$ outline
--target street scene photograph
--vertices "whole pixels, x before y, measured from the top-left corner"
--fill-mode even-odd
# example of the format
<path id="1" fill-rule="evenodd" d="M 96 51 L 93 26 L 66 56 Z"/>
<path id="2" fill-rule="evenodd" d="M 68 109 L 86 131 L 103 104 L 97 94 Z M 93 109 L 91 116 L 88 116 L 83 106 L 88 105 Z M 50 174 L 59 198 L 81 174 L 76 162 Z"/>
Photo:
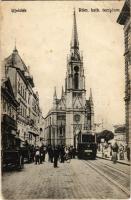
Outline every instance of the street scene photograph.
<path id="1" fill-rule="evenodd" d="M 0 199 L 16 200 L 37 199 L 130 199 L 130 156 L 131 134 L 131 33 L 130 0 L 97 1 L 93 0 L 91 1 L 2 1 L 1 6 L 2 13 L 1 24 L 1 122 L 1 188 Z"/>

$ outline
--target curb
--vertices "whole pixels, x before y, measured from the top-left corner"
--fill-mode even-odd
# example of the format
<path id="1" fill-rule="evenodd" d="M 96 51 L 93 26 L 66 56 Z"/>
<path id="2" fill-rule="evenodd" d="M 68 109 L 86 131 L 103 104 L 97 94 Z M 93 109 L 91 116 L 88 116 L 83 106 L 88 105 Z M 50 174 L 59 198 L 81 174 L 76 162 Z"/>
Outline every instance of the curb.
<path id="1" fill-rule="evenodd" d="M 130 166 L 130 163 L 127 163 L 117 160 L 117 164 L 118 163 Z M 107 158 L 103 158 L 99 156 L 95 156 L 98 158 L 106 160 L 111 161 L 111 160 Z"/>

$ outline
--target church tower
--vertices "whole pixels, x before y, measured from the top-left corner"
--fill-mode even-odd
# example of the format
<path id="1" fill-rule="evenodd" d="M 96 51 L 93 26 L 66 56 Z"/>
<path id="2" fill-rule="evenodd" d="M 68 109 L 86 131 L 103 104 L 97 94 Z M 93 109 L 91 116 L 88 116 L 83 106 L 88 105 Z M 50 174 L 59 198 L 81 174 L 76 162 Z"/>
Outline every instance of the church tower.
<path id="1" fill-rule="evenodd" d="M 73 18 L 73 26 L 72 37 L 70 47 L 70 54 L 67 60 L 67 70 L 65 82 L 66 103 L 66 144 L 70 145 L 74 145 L 74 138 L 77 134 L 77 133 L 83 129 L 85 123 L 85 110 L 86 100 L 85 96 L 86 96 L 85 84 L 85 80 L 83 64 L 83 59 L 82 55 L 80 55 L 77 29 L 76 16 L 75 11 L 74 9 Z"/>
<path id="2" fill-rule="evenodd" d="M 52 108 L 48 113 L 45 119 L 46 120 L 45 124 L 45 130 L 47 137 L 48 144 L 59 145 L 63 144 L 69 146 L 71 145 L 76 147 L 77 143 L 78 134 L 81 132 L 85 132 L 89 131 L 90 133 L 93 129 L 94 123 L 94 108 L 92 94 L 90 90 L 90 96 L 88 100 L 86 100 L 85 78 L 84 71 L 83 62 L 83 58 L 81 54 L 80 55 L 78 36 L 77 29 L 76 14 L 74 9 L 73 16 L 73 25 L 72 36 L 70 46 L 70 51 L 69 55 L 67 59 L 67 68 L 65 82 L 65 89 L 62 88 L 61 94 L 60 98 L 58 98 L 55 87 L 53 98 L 53 104 Z"/>

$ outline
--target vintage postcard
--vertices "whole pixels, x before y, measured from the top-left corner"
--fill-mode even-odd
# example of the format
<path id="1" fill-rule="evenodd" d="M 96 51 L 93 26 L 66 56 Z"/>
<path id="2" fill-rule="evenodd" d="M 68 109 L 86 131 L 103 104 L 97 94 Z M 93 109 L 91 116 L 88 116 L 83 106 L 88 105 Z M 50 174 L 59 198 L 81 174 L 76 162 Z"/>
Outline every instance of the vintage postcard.
<path id="1" fill-rule="evenodd" d="M 1 8 L 1 110 L 1 199 L 73 199 L 130 199 L 130 162 L 131 108 L 131 31 L 130 4 L 130 0 L 125 0 L 99 1 L 91 0 L 89 1 L 1 1 Z"/>

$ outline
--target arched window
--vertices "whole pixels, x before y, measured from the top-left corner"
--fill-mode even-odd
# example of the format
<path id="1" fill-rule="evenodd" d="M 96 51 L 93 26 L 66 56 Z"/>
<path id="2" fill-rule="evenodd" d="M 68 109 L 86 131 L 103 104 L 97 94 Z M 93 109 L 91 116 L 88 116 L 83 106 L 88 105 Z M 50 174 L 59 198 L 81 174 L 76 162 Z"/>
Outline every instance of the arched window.
<path id="1" fill-rule="evenodd" d="M 79 83 L 79 77 L 78 79 L 79 74 L 77 73 L 75 73 L 74 76 L 74 88 L 77 89 L 78 89 Z"/>
<path id="2" fill-rule="evenodd" d="M 80 67 L 76 66 L 74 68 L 75 73 L 74 74 L 74 88 L 77 89 L 78 89 L 79 85 L 79 72 L 78 74 L 79 70 L 79 68 Z"/>

